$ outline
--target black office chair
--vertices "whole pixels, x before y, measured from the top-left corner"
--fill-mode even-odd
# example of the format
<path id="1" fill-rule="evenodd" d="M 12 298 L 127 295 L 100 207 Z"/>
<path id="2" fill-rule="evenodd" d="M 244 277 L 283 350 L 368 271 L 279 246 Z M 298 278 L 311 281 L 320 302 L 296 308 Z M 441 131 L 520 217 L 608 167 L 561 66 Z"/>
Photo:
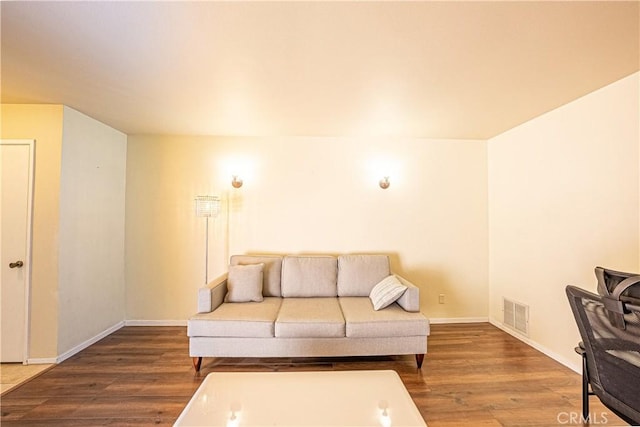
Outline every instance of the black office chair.
<path id="1" fill-rule="evenodd" d="M 588 419 L 588 394 L 596 394 L 603 404 L 622 419 L 633 425 L 640 425 L 640 307 L 618 300 L 622 305 L 604 301 L 613 295 L 603 297 L 573 286 L 567 286 L 566 291 L 582 340 L 577 350 L 581 349 L 583 356 L 583 418 Z"/>
<path id="2" fill-rule="evenodd" d="M 634 286 L 640 282 L 640 276 L 634 273 L 622 272 L 600 267 L 595 267 L 595 273 L 597 280 L 597 289 L 602 298 L 605 308 L 609 308 L 606 312 L 610 321 L 619 328 L 625 329 L 624 314 L 628 314 L 632 312 L 630 308 L 634 308 L 633 312 L 640 316 L 640 286 Z M 595 394 L 591 389 L 589 382 L 585 348 L 583 342 L 580 342 L 578 347 L 575 347 L 575 351 L 582 356 L 582 370 L 583 374 L 582 387 L 583 416 L 586 420 L 589 414 L 589 396 Z"/>

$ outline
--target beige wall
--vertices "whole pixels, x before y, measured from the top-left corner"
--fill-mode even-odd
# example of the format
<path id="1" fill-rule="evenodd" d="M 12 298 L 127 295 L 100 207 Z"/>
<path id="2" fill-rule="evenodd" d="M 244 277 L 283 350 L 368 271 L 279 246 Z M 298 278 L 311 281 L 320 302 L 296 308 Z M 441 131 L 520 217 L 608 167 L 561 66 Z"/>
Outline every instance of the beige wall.
<path id="1" fill-rule="evenodd" d="M 638 162 L 640 139 L 638 73 L 546 114 L 488 141 L 489 175 L 489 232 L 490 318 L 498 322 L 502 320 L 501 303 L 503 296 L 530 305 L 530 340 L 576 368 L 580 363 L 572 349 L 579 340 L 577 330 L 564 291 L 565 285 L 574 284 L 595 291 L 596 280 L 592 269 L 598 265 L 625 271 L 640 271 L 639 212 L 640 195 Z"/>
<path id="2" fill-rule="evenodd" d="M 2 105 L 1 130 L 2 138 L 12 138 L 35 139 L 35 175 L 33 213 L 31 306 L 30 345 L 29 358 L 52 358 L 57 356 L 58 324 L 58 265 L 59 207 L 63 107 L 59 105 Z"/>
<path id="3" fill-rule="evenodd" d="M 129 136 L 127 159 L 126 242 L 127 320 L 184 320 L 196 310 L 196 289 L 204 283 L 205 220 L 194 216 L 193 201 L 196 195 L 220 194 L 226 202 L 223 215 L 211 223 L 210 278 L 224 270 L 229 254 L 250 252 L 305 253 L 378 252 L 391 253 L 393 268 L 421 287 L 422 311 L 432 318 L 486 318 L 488 311 L 486 142 L 416 139 L 182 137 L 178 136 Z M 246 184 L 236 191 L 230 184 L 232 173 L 240 174 Z M 382 191 L 376 182 L 385 174 L 390 175 L 391 187 Z M 439 292 L 445 294 L 445 305 L 437 304 Z"/>
<path id="4" fill-rule="evenodd" d="M 127 139 L 126 135 L 70 108 L 64 107 L 62 155 L 62 167 L 60 183 L 59 284 L 59 322 L 58 353 L 63 354 L 78 345 L 94 337 L 124 320 L 125 283 L 124 278 L 124 221 L 126 150 Z"/>

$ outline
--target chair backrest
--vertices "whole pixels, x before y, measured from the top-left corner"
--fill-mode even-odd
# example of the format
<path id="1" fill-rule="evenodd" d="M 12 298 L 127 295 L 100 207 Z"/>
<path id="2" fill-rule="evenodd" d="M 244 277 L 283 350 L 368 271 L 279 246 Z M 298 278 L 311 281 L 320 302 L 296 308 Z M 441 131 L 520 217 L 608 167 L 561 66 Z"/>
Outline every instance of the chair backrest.
<path id="1" fill-rule="evenodd" d="M 613 292 L 613 291 L 618 284 L 625 279 L 633 276 L 637 274 L 617 271 L 598 266 L 594 268 L 597 281 L 597 288 L 598 294 L 603 295 L 608 295 Z"/>
<path id="2" fill-rule="evenodd" d="M 630 424 L 640 424 L 640 320 L 632 314 L 624 314 L 627 328 L 621 329 L 612 324 L 600 296 L 573 286 L 567 286 L 566 293 L 579 330 L 586 352 L 589 381 L 594 392 L 607 407 Z"/>
<path id="3" fill-rule="evenodd" d="M 633 310 L 640 319 L 640 286 L 636 286 L 640 281 L 640 275 L 633 273 L 622 272 L 600 267 L 595 267 L 595 273 L 597 280 L 597 288 L 598 292 L 603 298 L 603 302 L 607 309 L 609 318 L 614 325 L 619 328 L 624 329 L 626 323 L 623 315 Z"/>

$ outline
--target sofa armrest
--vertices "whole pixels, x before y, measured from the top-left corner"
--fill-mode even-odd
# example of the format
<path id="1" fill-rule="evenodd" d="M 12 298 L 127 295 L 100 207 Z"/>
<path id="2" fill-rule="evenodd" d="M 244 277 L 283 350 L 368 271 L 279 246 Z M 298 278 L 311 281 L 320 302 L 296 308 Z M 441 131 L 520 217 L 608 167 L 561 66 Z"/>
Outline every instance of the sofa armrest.
<path id="1" fill-rule="evenodd" d="M 401 307 L 407 311 L 412 312 L 420 312 L 419 288 L 414 285 L 406 279 L 402 278 L 396 274 L 396 276 L 402 284 L 408 287 L 401 297 L 396 301 Z"/>
<path id="2" fill-rule="evenodd" d="M 198 289 L 197 313 L 202 313 L 211 312 L 219 306 L 221 305 L 227 292 L 227 275 L 226 273 L 215 279 L 206 285 Z"/>

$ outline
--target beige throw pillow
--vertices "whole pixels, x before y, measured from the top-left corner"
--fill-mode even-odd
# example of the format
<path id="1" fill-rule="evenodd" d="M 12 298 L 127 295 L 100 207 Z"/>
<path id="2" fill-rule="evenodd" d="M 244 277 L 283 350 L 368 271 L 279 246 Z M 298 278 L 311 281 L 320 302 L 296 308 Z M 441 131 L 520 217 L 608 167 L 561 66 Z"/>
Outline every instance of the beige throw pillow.
<path id="1" fill-rule="evenodd" d="M 253 302 L 263 302 L 263 296 L 262 292 L 263 288 L 263 275 L 264 263 L 259 264 L 230 266 L 227 281 L 227 293 L 225 297 L 225 302 L 230 302 L 234 303 L 255 301 Z"/>
<path id="2" fill-rule="evenodd" d="M 399 298 L 400 298 L 407 288 L 406 286 L 402 285 L 395 275 L 390 275 L 380 281 L 372 290 L 369 296 L 373 304 L 374 310 L 381 310 L 394 302 Z"/>

